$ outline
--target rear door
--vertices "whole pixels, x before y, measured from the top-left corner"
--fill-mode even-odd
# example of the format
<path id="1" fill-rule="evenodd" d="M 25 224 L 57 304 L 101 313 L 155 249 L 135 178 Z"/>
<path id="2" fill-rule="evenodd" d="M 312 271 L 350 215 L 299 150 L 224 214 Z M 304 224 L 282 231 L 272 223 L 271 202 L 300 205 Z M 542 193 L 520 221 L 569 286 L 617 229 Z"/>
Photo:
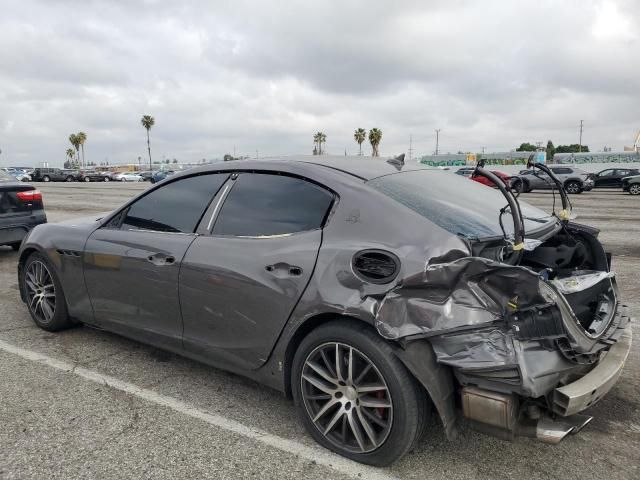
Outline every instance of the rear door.
<path id="1" fill-rule="evenodd" d="M 186 251 L 196 237 L 195 228 L 216 192 L 227 178 L 227 174 L 208 174 L 181 178 L 153 190 L 133 203 L 107 224 L 93 233 L 87 241 L 83 258 L 85 280 L 93 308 L 95 322 L 115 331 L 142 338 L 156 344 L 165 345 L 171 348 L 181 348 L 182 324 L 178 294 L 178 283 L 179 271 Z"/>
<path id="2" fill-rule="evenodd" d="M 304 179 L 283 175 L 260 173 L 242 173 L 229 181 L 215 201 L 208 226 L 211 231 L 196 238 L 185 255 L 180 275 L 180 296 L 184 325 L 184 349 L 214 362 L 245 368 L 258 368 L 266 361 L 279 335 L 312 276 L 322 239 L 322 228 L 334 198 L 333 192 Z"/>

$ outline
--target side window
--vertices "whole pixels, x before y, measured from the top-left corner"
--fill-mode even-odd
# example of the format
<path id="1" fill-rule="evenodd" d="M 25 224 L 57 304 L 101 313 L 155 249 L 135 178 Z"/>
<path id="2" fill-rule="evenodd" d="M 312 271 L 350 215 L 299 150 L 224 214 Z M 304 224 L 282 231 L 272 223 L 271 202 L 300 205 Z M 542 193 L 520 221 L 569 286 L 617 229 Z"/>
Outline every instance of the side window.
<path id="1" fill-rule="evenodd" d="M 281 175 L 244 173 L 239 176 L 225 201 L 215 222 L 213 234 L 239 236 L 268 236 L 293 233 L 320 228 L 333 201 L 333 195 L 321 187 L 301 179 Z"/>
<path id="2" fill-rule="evenodd" d="M 573 171 L 569 168 L 563 167 L 558 167 L 556 168 L 555 168 L 550 169 L 556 174 L 571 174 L 572 172 Z"/>
<path id="3" fill-rule="evenodd" d="M 616 174 L 622 176 L 626 176 L 630 175 L 630 171 L 628 170 L 618 170 L 617 169 Z"/>
<path id="4" fill-rule="evenodd" d="M 193 232 L 208 205 L 219 189 L 228 177 L 228 174 L 206 174 L 181 179 L 163 186 L 146 195 L 131 205 L 126 213 L 121 225 L 121 229 L 136 229 L 180 233 L 189 233 Z"/>
<path id="5" fill-rule="evenodd" d="M 612 176 L 614 174 L 614 170 L 612 169 L 608 170 L 606 170 L 600 173 L 599 176 Z"/>

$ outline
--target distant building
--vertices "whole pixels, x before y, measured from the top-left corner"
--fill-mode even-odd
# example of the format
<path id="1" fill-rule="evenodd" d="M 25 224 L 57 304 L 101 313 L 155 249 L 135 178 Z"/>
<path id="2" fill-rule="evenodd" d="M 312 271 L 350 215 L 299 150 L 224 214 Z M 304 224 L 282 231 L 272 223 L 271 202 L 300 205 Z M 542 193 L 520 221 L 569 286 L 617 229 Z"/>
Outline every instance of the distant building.
<path id="1" fill-rule="evenodd" d="M 634 151 L 625 151 L 621 152 L 598 152 L 576 153 L 556 153 L 553 158 L 553 163 L 564 164 L 578 164 L 601 163 L 619 163 L 623 164 L 630 163 L 636 163 L 640 162 L 640 152 Z"/>
<path id="2" fill-rule="evenodd" d="M 433 166 L 457 166 L 474 165 L 479 157 L 484 159 L 486 165 L 526 165 L 529 158 L 533 153 L 536 157 L 536 162 L 545 163 L 546 157 L 546 152 L 543 151 L 539 152 L 497 152 L 456 154 L 428 155 L 423 156 L 418 160 L 421 164 Z"/>

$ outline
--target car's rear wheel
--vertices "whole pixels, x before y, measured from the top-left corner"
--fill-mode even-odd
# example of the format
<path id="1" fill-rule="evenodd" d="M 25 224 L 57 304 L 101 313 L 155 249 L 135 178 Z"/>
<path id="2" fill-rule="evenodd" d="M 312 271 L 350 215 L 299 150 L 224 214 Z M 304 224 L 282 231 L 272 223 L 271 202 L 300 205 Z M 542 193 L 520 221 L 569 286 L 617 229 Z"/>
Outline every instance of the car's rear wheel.
<path id="1" fill-rule="evenodd" d="M 629 186 L 629 194 L 634 195 L 640 195 L 640 183 L 634 183 Z"/>
<path id="2" fill-rule="evenodd" d="M 568 193 L 573 194 L 578 194 L 582 193 L 582 187 L 580 183 L 575 181 L 570 181 L 565 184 L 565 189 Z"/>
<path id="3" fill-rule="evenodd" d="M 67 176 L 65 180 L 67 182 L 72 182 L 74 181 L 74 177 L 70 176 Z"/>
<path id="4" fill-rule="evenodd" d="M 50 177 L 46 175 L 42 177 L 42 181 L 45 182 L 50 182 Z"/>
<path id="5" fill-rule="evenodd" d="M 84 177 L 84 182 L 89 182 L 91 181 L 89 177 Z"/>
<path id="6" fill-rule="evenodd" d="M 126 182 L 126 179 L 125 178 L 121 178 L 121 182 Z"/>
<path id="7" fill-rule="evenodd" d="M 344 456 L 363 463 L 379 466 L 388 465 L 406 454 L 417 442 L 423 431 L 428 413 L 428 400 L 426 394 L 394 354 L 391 346 L 365 325 L 355 325 L 347 322 L 337 321 L 320 326 L 303 339 L 295 355 L 292 368 L 292 392 L 297 409 L 306 428 L 318 443 Z"/>
<path id="8" fill-rule="evenodd" d="M 21 281 L 29 311 L 34 321 L 40 328 L 50 331 L 56 331 L 73 326 L 68 314 L 65 299 L 61 284 L 51 264 L 40 253 L 32 253 L 27 260 L 21 272 Z"/>
<path id="9" fill-rule="evenodd" d="M 103 180 L 105 182 L 109 182 L 110 180 L 110 178 L 105 176 Z"/>

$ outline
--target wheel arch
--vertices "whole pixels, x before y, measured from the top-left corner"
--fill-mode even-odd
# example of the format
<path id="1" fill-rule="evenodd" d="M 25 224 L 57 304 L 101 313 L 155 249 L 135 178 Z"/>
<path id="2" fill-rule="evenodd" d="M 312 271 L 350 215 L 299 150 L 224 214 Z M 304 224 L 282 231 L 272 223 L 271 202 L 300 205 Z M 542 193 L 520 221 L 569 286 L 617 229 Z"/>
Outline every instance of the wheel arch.
<path id="1" fill-rule="evenodd" d="M 398 358 L 417 381 L 435 408 L 441 420 L 448 439 L 454 439 L 457 435 L 457 416 L 455 410 L 455 385 L 454 378 L 451 368 L 437 363 L 435 352 L 427 339 L 421 339 L 409 342 L 403 346 L 395 342 L 387 341 Z M 303 339 L 313 330 L 326 323 L 337 321 L 344 321 L 369 328 L 377 334 L 374 326 L 364 320 L 355 317 L 333 313 L 322 313 L 309 318 L 297 328 L 287 344 L 283 361 L 284 388 L 286 397 L 292 399 L 291 378 L 293 359 L 298 348 Z"/>
<path id="2" fill-rule="evenodd" d="M 36 252 L 42 254 L 41 250 L 33 246 L 29 246 L 23 250 L 20 254 L 18 261 L 18 275 L 20 280 L 22 273 L 27 259 L 28 259 L 31 254 Z M 21 280 L 18 283 L 20 296 L 23 302 L 25 300 L 25 294 Z"/>

